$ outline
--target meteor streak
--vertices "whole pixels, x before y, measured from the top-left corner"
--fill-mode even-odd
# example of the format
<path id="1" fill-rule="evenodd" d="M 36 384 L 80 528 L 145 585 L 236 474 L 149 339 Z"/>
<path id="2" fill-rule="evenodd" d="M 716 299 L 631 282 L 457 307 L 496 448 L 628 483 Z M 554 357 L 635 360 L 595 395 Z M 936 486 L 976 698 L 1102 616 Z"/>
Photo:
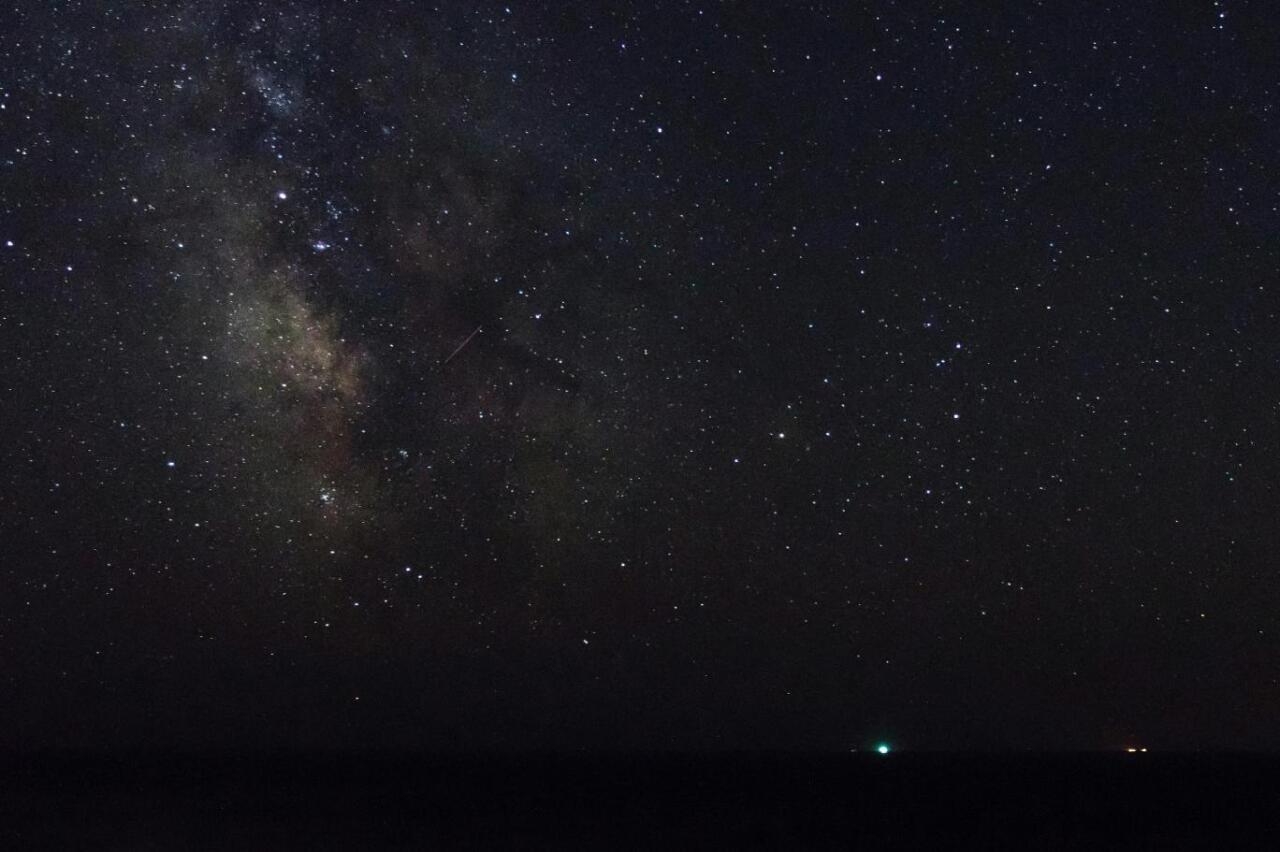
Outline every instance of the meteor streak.
<path id="1" fill-rule="evenodd" d="M 446 365 L 468 345 L 471 341 L 481 330 L 483 326 L 478 326 L 442 363 L 442 366 Z"/>

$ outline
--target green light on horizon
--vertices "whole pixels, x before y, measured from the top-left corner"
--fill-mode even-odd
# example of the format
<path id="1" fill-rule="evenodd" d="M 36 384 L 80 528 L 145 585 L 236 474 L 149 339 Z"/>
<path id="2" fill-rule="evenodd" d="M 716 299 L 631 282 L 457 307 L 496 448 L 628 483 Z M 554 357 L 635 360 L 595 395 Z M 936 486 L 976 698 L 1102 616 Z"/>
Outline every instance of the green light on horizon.
<path id="1" fill-rule="evenodd" d="M 881 743 L 876 746 L 876 750 L 878 754 L 884 755 L 890 753 L 890 746 L 885 743 Z"/>

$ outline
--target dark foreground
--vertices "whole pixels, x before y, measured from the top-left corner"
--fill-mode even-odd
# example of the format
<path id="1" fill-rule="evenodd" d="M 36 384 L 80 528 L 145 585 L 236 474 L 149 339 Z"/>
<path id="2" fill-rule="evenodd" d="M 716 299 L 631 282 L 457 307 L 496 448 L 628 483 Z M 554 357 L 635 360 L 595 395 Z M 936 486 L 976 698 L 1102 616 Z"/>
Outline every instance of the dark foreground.
<path id="1" fill-rule="evenodd" d="M 168 755 L 164 756 L 8 755 L 0 769 L 0 848 L 177 849 L 672 848 L 696 844 L 705 848 L 939 848 L 1114 848 L 1131 849 L 1274 848 L 1280 799 L 1280 758 L 1243 755 L 1045 755 L 989 756 L 902 753 L 890 755 L 800 756 L 610 756 L 371 757 L 296 755 Z"/>

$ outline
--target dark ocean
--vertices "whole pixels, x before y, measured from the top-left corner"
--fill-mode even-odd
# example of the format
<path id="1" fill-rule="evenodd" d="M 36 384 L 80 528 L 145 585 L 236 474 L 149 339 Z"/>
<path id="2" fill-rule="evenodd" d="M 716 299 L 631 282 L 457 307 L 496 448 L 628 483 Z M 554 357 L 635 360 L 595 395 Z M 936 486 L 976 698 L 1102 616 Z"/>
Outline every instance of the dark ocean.
<path id="1" fill-rule="evenodd" d="M 9 755 L 3 760 L 0 847 L 113 850 L 685 848 L 868 849 L 1199 849 L 1280 848 L 1280 757 L 1242 754 L 1059 754 L 976 755 L 933 753 L 822 755 L 732 754 L 406 755 L 45 753 Z"/>

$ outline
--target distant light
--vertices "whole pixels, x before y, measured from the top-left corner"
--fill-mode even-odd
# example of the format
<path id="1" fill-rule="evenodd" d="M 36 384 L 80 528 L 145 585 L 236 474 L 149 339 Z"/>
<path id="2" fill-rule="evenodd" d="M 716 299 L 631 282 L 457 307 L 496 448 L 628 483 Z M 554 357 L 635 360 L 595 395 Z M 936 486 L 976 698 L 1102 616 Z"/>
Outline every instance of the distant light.
<path id="1" fill-rule="evenodd" d="M 279 200 L 284 201 L 282 200 L 287 200 L 288 196 L 285 191 L 282 190 L 277 192 L 276 196 Z"/>
<path id="2" fill-rule="evenodd" d="M 883 755 L 889 754 L 891 750 L 889 744 L 882 743 L 876 746 L 876 752 Z"/>

